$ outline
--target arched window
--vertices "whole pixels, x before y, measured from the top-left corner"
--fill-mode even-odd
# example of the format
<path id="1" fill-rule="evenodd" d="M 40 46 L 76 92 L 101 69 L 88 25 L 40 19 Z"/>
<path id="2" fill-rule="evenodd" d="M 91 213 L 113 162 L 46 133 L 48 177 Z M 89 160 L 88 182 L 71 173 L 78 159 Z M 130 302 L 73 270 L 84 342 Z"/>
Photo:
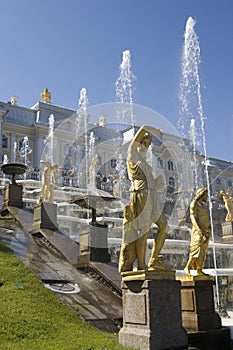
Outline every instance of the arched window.
<path id="1" fill-rule="evenodd" d="M 169 180 L 168 180 L 170 187 L 171 185 L 174 189 L 175 187 L 175 181 L 174 177 L 169 177 Z"/>
<path id="2" fill-rule="evenodd" d="M 117 164 L 117 160 L 115 159 L 111 159 L 111 168 L 116 168 Z"/>
<path id="3" fill-rule="evenodd" d="M 168 170 L 173 171 L 174 169 L 173 162 L 170 158 L 167 162 L 167 164 Z"/>
<path id="4" fill-rule="evenodd" d="M 157 162 L 157 167 L 159 168 L 163 168 L 163 159 L 160 157 L 158 157 Z"/>

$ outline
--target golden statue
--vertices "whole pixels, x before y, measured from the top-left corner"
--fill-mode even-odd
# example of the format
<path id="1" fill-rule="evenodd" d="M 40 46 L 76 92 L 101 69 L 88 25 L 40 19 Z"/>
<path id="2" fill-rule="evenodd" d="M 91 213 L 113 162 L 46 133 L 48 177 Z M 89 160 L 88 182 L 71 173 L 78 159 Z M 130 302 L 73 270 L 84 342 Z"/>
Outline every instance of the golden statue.
<path id="1" fill-rule="evenodd" d="M 223 191 L 224 190 L 220 191 L 221 196 L 222 195 L 224 203 L 225 203 L 225 207 L 227 211 L 227 214 L 225 220 L 226 222 L 230 222 L 233 221 L 233 200 L 231 195 L 231 191 L 229 188 L 226 193 Z"/>
<path id="2" fill-rule="evenodd" d="M 200 188 L 197 192 L 190 205 L 190 218 L 192 223 L 191 240 L 189 258 L 184 271 L 186 275 L 190 275 L 190 268 L 197 270 L 197 275 L 206 275 L 202 270 L 206 256 L 207 251 L 210 237 L 210 228 L 209 209 L 206 203 L 208 198 L 208 192 L 206 188 Z"/>
<path id="3" fill-rule="evenodd" d="M 94 190 L 96 187 L 96 178 L 99 165 L 99 158 L 98 154 L 95 154 L 91 161 L 89 173 L 89 185 L 90 185 L 92 190 Z"/>
<path id="4" fill-rule="evenodd" d="M 48 90 L 48 88 L 45 88 L 43 92 L 41 94 L 41 98 L 43 102 L 51 103 L 51 94 Z"/>
<path id="5" fill-rule="evenodd" d="M 57 185 L 56 173 L 57 169 L 57 165 L 55 164 L 53 164 L 53 165 L 49 162 L 41 160 L 41 163 L 46 165 L 45 166 L 43 170 L 43 178 L 42 195 L 40 199 L 39 198 L 39 202 L 44 202 L 48 197 L 48 202 L 53 203 L 54 199 L 54 185 Z M 51 177 L 53 178 L 53 182 L 51 184 Z"/>
<path id="6" fill-rule="evenodd" d="M 152 141 L 150 133 L 153 133 L 160 137 L 162 136 L 161 131 L 149 126 L 142 126 L 138 131 L 131 142 L 128 149 L 127 160 L 127 169 L 129 178 L 131 182 L 130 193 L 130 204 L 124 208 L 124 215 L 122 241 L 119 263 L 119 272 L 133 271 L 133 265 L 136 259 L 138 263 L 138 270 L 143 270 L 147 269 L 145 258 L 147 243 L 147 239 L 152 223 L 156 223 L 159 228 L 158 234 L 154 241 L 152 252 L 148 265 L 148 269 L 165 269 L 160 260 L 159 254 L 163 246 L 167 232 L 167 221 L 165 215 L 162 211 L 160 204 L 157 197 L 157 189 L 156 180 L 153 175 L 152 168 L 145 159 L 146 153 Z"/>
<path id="7" fill-rule="evenodd" d="M 119 176 L 115 174 L 112 174 L 111 177 L 112 177 L 113 187 L 113 195 L 116 199 L 119 195 Z"/>

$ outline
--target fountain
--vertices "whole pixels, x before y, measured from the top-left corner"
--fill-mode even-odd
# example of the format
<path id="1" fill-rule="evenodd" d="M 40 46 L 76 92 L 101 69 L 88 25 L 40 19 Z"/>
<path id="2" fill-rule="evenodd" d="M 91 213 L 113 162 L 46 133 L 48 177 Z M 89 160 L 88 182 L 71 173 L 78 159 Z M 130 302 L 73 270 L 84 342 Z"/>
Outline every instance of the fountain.
<path id="1" fill-rule="evenodd" d="M 90 190 L 90 191 L 94 193 L 96 191 L 97 187 L 96 180 L 97 176 L 97 173 L 99 165 L 99 158 L 97 154 L 91 158 L 89 172 L 89 180 L 88 187 Z M 99 188 L 100 188 L 100 184 L 98 187 Z"/>
<path id="2" fill-rule="evenodd" d="M 195 120 L 193 117 L 190 122 L 190 127 L 189 134 L 192 144 L 193 157 L 192 158 L 193 163 L 194 181 L 193 191 L 196 192 L 198 188 L 198 169 L 197 164 L 196 149 L 197 145 L 196 144 L 196 133 Z"/>
<path id="3" fill-rule="evenodd" d="M 133 111 L 133 87 L 132 83 L 135 77 L 131 70 L 131 54 L 129 50 L 124 50 L 122 56 L 122 61 L 120 67 L 120 75 L 115 84 L 116 86 L 116 95 L 120 105 L 117 106 L 117 110 L 116 117 L 118 123 L 130 124 L 133 128 L 135 124 L 135 119 Z"/>
<path id="4" fill-rule="evenodd" d="M 124 181 L 126 177 L 125 170 L 126 168 L 125 161 L 121 152 L 118 153 L 116 169 L 117 173 L 117 177 L 115 185 L 115 195 L 120 198 L 123 198 L 123 192 L 125 184 L 124 185 L 125 181 Z"/>
<path id="5" fill-rule="evenodd" d="M 15 141 L 13 145 L 13 162 L 16 163 L 17 151 L 17 142 Z"/>
<path id="6" fill-rule="evenodd" d="M 210 227 L 211 249 L 208 250 L 212 252 L 212 274 L 215 280 L 215 284 L 213 292 L 215 293 L 214 297 L 217 311 L 221 312 L 220 295 L 220 280 L 218 275 L 216 245 L 213 223 L 213 212 L 212 195 L 210 187 L 209 170 L 208 171 L 209 162 L 207 156 L 207 151 L 205 129 L 205 119 L 202 102 L 201 87 L 199 71 L 199 65 L 201 61 L 200 56 L 200 48 L 198 38 L 195 32 L 194 27 L 196 23 L 192 17 L 189 17 L 186 23 L 184 38 L 184 43 L 182 55 L 182 77 L 180 85 L 180 93 L 179 97 L 181 106 L 181 117 L 179 120 L 178 125 L 183 138 L 187 135 L 188 126 L 189 128 L 188 134 L 191 138 L 193 161 L 192 163 L 194 176 L 193 191 L 200 187 L 206 187 L 208 192 Z M 201 321 L 195 330 L 198 337 L 198 331 L 212 328 L 213 337 L 219 337 L 215 334 L 221 330 L 223 333 L 223 328 L 221 328 L 221 322 L 211 325 L 212 322 L 201 325 Z M 189 309 L 185 293 L 189 293 L 191 290 L 187 277 L 178 277 L 182 282 L 182 300 L 187 303 L 185 308 Z M 200 172 L 197 151 L 198 147 L 202 154 L 201 158 L 203 159 L 205 177 L 202 183 Z M 194 291 L 193 292 L 196 296 L 197 300 L 205 298 L 200 296 L 195 289 L 199 282 L 192 277 Z M 184 327 L 193 330 L 190 323 L 186 325 L 188 315 L 184 311 L 183 316 Z M 212 286 L 207 287 L 208 283 L 203 281 L 203 288 L 205 285 L 206 291 L 209 287 L 209 293 L 212 293 Z M 205 299 L 209 304 L 210 308 L 212 308 L 213 301 Z M 227 339 L 227 334 L 224 338 Z"/>
<path id="7" fill-rule="evenodd" d="M 49 145 L 50 163 L 53 164 L 54 148 L 54 116 L 52 113 L 49 118 L 49 133 L 48 137 L 50 146 Z"/>
<path id="8" fill-rule="evenodd" d="M 119 76 L 115 83 L 116 89 L 116 96 L 118 102 L 116 106 L 116 116 L 117 130 L 120 131 L 122 127 L 126 128 L 130 125 L 132 129 L 134 136 L 135 130 L 134 131 L 135 123 L 135 117 L 133 107 L 133 81 L 136 79 L 131 69 L 131 54 L 129 50 L 125 50 L 122 54 L 122 61 L 119 68 L 120 72 Z M 117 158 L 117 168 L 116 166 L 117 174 L 117 179 L 115 179 L 115 188 L 117 188 L 119 198 L 122 198 L 123 189 L 125 186 L 125 163 L 123 159 L 123 150 L 122 145 L 122 141 L 120 138 L 116 140 Z M 125 159 L 125 153 L 124 156 Z"/>
<path id="9" fill-rule="evenodd" d="M 93 132 L 90 133 L 89 144 L 88 157 L 89 171 L 89 175 L 88 180 L 89 178 L 88 185 L 88 189 L 89 187 L 91 191 L 94 191 L 96 187 L 96 177 L 99 164 L 98 154 L 95 154 L 95 137 Z"/>
<path id="10" fill-rule="evenodd" d="M 183 137 L 185 137 L 188 128 L 192 143 L 194 182 L 193 186 L 195 191 L 196 187 L 207 186 L 209 195 L 210 209 L 210 216 L 212 221 L 212 211 L 210 185 L 208 168 L 207 152 L 205 130 L 205 119 L 202 103 L 201 88 L 199 72 L 199 65 L 201 61 L 200 56 L 200 48 L 198 38 L 195 32 L 194 27 L 196 23 L 192 17 L 189 17 L 186 23 L 184 38 L 184 43 L 182 55 L 182 77 L 180 85 L 180 94 L 179 96 L 181 108 L 181 116 L 178 123 L 179 128 Z M 201 177 L 198 170 L 198 161 L 196 155 L 196 150 L 199 146 L 204 156 L 205 176 L 205 183 L 201 183 Z M 214 235 L 212 230 L 212 238 L 214 242 Z M 212 222 L 210 227 L 213 227 Z"/>
<path id="11" fill-rule="evenodd" d="M 89 141 L 88 138 L 88 126 L 89 116 L 87 112 L 87 107 L 88 103 L 87 92 L 85 88 L 82 88 L 80 92 L 79 105 L 78 103 L 79 108 L 75 116 L 74 122 L 76 131 L 76 140 L 84 141 L 84 147 L 85 155 L 79 167 L 79 175 L 83 173 L 83 178 L 79 182 L 83 185 L 83 190 L 80 195 L 76 195 L 68 202 L 71 204 L 76 204 L 80 207 L 86 210 L 86 214 L 85 221 L 87 225 L 79 234 L 80 252 L 82 259 L 80 259 L 80 264 L 86 264 L 90 261 L 106 262 L 104 263 L 110 262 L 110 256 L 108 252 L 108 243 L 107 239 L 108 231 L 108 226 L 105 224 L 100 224 L 96 219 L 97 207 L 102 205 L 107 202 L 115 200 L 113 196 L 103 191 L 96 187 L 96 176 L 99 165 L 99 158 L 96 149 L 94 132 L 90 132 Z"/>
<path id="12" fill-rule="evenodd" d="M 200 56 L 200 48 L 197 35 L 194 30 L 195 20 L 190 16 L 187 21 L 184 36 L 184 41 L 182 55 L 182 75 L 181 75 L 179 99 L 180 103 L 180 117 L 178 121 L 178 128 L 182 136 L 185 137 L 189 136 L 191 139 L 192 147 L 194 180 L 193 189 L 194 190 L 204 185 L 200 181 L 200 176 L 198 176 L 199 171 L 196 151 L 197 147 L 201 147 L 204 153 L 205 143 L 204 118 L 203 112 L 199 72 Z"/>
<path id="13" fill-rule="evenodd" d="M 76 139 L 80 139 L 84 136 L 84 144 L 85 154 L 84 158 L 81 162 L 79 169 L 79 173 L 82 173 L 83 178 L 79 180 L 79 183 L 88 190 L 88 175 L 89 171 L 88 166 L 88 125 L 89 117 L 87 111 L 88 99 L 87 95 L 87 91 L 84 87 L 80 91 L 80 95 L 78 104 L 78 108 L 77 113 L 75 118 L 76 138 Z"/>
<path id="14" fill-rule="evenodd" d="M 3 212 L 7 211 L 8 206 L 14 206 L 20 208 L 24 207 L 23 206 L 22 195 L 23 187 L 22 185 L 17 183 L 16 181 L 16 177 L 25 174 L 27 167 L 25 164 L 17 163 L 6 163 L 1 166 L 2 172 L 6 175 L 11 175 L 12 177 L 12 183 L 6 185 L 4 189 L 4 199 L 2 209 Z"/>
<path id="15" fill-rule="evenodd" d="M 22 144 L 22 146 L 20 150 L 19 149 L 19 153 L 20 157 L 22 157 L 24 161 L 24 164 L 28 166 L 29 164 L 28 156 L 32 151 L 32 150 L 29 145 L 29 141 L 27 136 L 26 135 L 23 139 Z M 15 145 L 14 146 L 15 148 Z"/>
<path id="16" fill-rule="evenodd" d="M 42 159 L 51 163 L 52 164 L 56 163 L 55 162 L 54 158 L 55 154 L 56 143 L 56 139 L 54 131 L 55 119 L 54 114 L 50 114 L 48 120 L 48 124 L 49 128 L 48 129 L 48 135 L 44 142 L 45 145 L 44 150 L 42 155 Z"/>
<path id="17" fill-rule="evenodd" d="M 23 137 L 22 146 L 19 151 L 19 155 L 23 160 L 24 164 L 27 166 L 27 170 L 24 175 L 24 179 L 26 180 L 27 174 L 28 168 L 29 170 L 30 161 L 28 160 L 28 156 L 31 152 L 32 154 L 32 150 L 29 145 L 29 141 L 27 136 Z M 14 154 L 14 158 L 16 158 L 16 149 L 17 145 L 18 144 L 14 143 L 14 151 L 13 149 Z"/>

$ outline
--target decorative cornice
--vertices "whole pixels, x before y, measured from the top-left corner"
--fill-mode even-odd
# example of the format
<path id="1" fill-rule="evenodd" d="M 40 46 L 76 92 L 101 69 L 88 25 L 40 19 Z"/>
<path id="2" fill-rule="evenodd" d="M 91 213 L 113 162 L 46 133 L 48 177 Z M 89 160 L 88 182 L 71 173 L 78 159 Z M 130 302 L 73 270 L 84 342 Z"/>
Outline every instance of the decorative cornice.
<path id="1" fill-rule="evenodd" d="M 5 117 L 5 114 L 7 114 L 9 110 L 3 109 L 0 108 L 0 122 L 4 121 L 3 120 L 4 115 Z"/>

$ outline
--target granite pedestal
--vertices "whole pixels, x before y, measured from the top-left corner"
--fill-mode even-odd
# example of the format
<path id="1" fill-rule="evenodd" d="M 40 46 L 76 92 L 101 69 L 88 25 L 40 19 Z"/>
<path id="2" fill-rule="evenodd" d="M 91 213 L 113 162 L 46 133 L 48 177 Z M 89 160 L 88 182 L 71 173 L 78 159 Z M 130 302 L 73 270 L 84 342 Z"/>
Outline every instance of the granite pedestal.
<path id="1" fill-rule="evenodd" d="M 7 184 L 4 189 L 4 197 L 3 204 L 2 208 L 5 209 L 9 206 L 13 206 L 15 207 L 22 208 L 23 206 L 22 194 L 23 190 L 23 186 L 19 184 L 15 183 L 11 183 L 13 184 Z"/>
<path id="2" fill-rule="evenodd" d="M 215 311 L 214 303 L 213 286 L 214 281 L 212 277 L 203 277 L 206 279 L 198 279 L 198 277 L 190 276 L 185 276 L 181 281 L 181 294 L 182 316 L 182 323 L 184 328 L 190 331 L 197 331 L 211 329 L 216 329 L 221 328 L 221 320 L 219 316 Z"/>
<path id="3" fill-rule="evenodd" d="M 111 261 L 110 255 L 108 252 L 108 227 L 107 225 L 99 224 L 96 222 L 90 224 L 90 261 L 103 262 L 107 263 Z"/>
<path id="4" fill-rule="evenodd" d="M 32 227 L 32 233 L 36 233 L 40 231 L 40 229 L 48 229 L 53 231 L 57 230 L 57 205 L 53 203 L 46 202 L 42 202 L 40 203 L 35 205 L 34 210 L 34 223 Z"/>
<path id="5" fill-rule="evenodd" d="M 166 273 L 164 272 L 159 273 L 154 271 L 139 271 L 131 273 L 126 273 L 122 274 L 123 319 L 123 326 L 119 333 L 119 342 L 124 345 L 132 346 L 139 350 L 186 349 L 188 344 L 187 334 L 182 326 L 181 311 L 180 288 L 180 282 L 175 280 L 174 273 L 170 271 Z"/>
<path id="6" fill-rule="evenodd" d="M 2 212 L 7 212 L 7 207 L 10 206 L 21 208 L 23 207 L 23 202 L 22 198 L 23 186 L 19 184 L 17 184 L 16 180 L 16 176 L 19 175 L 23 175 L 28 167 L 24 164 L 14 163 L 6 163 L 1 166 L 1 168 L 4 174 L 13 176 L 12 177 L 12 182 L 11 184 L 7 184 L 4 189 L 4 199 L 2 208 Z"/>
<path id="7" fill-rule="evenodd" d="M 233 242 L 233 222 L 225 222 L 223 223 L 222 224 L 222 243 L 228 243 L 232 244 Z"/>
<path id="8" fill-rule="evenodd" d="M 96 262 L 102 262 L 109 263 L 111 259 L 108 250 L 108 226 L 106 225 L 100 224 L 96 222 L 91 222 L 88 226 L 86 230 L 80 233 L 80 254 L 84 257 L 88 258 L 89 261 Z M 87 261 L 83 260 L 85 263 Z"/>
<path id="9" fill-rule="evenodd" d="M 187 330 L 188 334 L 189 343 L 191 346 L 195 346 L 202 350 L 217 350 L 221 348 L 227 350 L 231 349 L 231 343 L 229 330 L 222 327 L 220 316 L 215 311 L 213 288 L 214 282 L 213 277 L 209 276 L 181 276 L 176 278 L 181 281 L 181 297 L 182 319 L 182 325 Z"/>

